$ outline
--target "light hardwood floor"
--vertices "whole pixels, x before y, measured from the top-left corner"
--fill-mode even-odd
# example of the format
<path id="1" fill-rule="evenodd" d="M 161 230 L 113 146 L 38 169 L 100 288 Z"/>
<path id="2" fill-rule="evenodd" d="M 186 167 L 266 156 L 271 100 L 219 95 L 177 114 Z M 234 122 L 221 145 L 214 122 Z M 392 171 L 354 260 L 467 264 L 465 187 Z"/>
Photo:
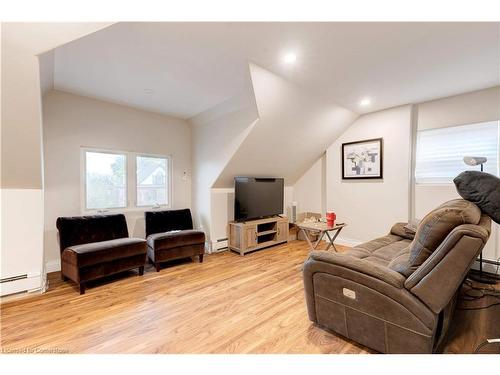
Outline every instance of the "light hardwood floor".
<path id="1" fill-rule="evenodd" d="M 286 244 L 248 254 L 242 257 L 232 252 L 225 252 L 206 256 L 203 264 L 186 260 L 164 268 L 158 273 L 149 265 L 141 278 L 133 272 L 91 285 L 85 295 L 79 295 L 74 284 L 60 281 L 59 273 L 50 274 L 48 293 L 1 304 L 1 345 L 4 352 L 28 347 L 46 350 L 56 350 L 73 353 L 369 353 L 370 350 L 316 327 L 308 320 L 304 298 L 301 267 L 308 254 L 307 244 L 303 241 L 294 241 Z"/>

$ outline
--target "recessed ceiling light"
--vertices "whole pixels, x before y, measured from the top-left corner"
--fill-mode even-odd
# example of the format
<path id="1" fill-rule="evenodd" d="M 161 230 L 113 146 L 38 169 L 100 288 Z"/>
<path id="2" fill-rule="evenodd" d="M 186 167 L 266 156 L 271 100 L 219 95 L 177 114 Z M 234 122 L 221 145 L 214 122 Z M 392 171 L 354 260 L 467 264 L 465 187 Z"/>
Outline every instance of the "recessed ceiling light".
<path id="1" fill-rule="evenodd" d="M 361 105 L 359 106 L 367 106 L 371 104 L 371 99 L 367 98 L 365 98 L 361 100 L 359 104 Z"/>
<path id="2" fill-rule="evenodd" d="M 295 62 L 297 58 L 296 54 L 294 53 L 286 53 L 284 57 L 284 62 L 288 64 L 291 64 Z"/>
<path id="3" fill-rule="evenodd" d="M 144 91 L 146 94 L 150 95 L 154 93 L 154 90 L 149 88 L 145 88 Z"/>

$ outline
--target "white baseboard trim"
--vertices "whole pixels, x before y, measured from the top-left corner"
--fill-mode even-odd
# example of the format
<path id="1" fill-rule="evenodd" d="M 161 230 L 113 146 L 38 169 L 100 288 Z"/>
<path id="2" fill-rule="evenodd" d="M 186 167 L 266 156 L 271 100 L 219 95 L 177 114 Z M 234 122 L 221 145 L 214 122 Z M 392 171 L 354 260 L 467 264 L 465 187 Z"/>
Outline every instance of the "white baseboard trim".
<path id="1" fill-rule="evenodd" d="M 45 267 L 46 265 L 46 273 L 57 272 L 61 270 L 61 264 L 59 259 L 55 260 L 53 260 L 46 262 Z"/>

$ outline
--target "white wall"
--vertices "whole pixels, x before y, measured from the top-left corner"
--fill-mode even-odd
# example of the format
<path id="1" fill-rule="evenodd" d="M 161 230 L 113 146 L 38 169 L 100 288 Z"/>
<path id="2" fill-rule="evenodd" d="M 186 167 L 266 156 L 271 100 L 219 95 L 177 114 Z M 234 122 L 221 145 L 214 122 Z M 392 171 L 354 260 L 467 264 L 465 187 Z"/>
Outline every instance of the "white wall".
<path id="1" fill-rule="evenodd" d="M 55 54 L 55 50 L 51 50 L 47 52 L 40 55 L 39 54 L 40 77 L 40 87 L 42 94 L 42 96 L 46 94 L 50 90 L 54 89 L 54 74 Z"/>
<path id="2" fill-rule="evenodd" d="M 2 198 L 14 199 L 8 205 L 2 204 L 2 220 L 10 221 L 6 231 L 2 233 L 1 253 L 3 266 L 18 262 L 22 269 L 2 267 L 2 274 L 11 274 L 15 272 L 40 274 L 37 285 L 28 285 L 23 281 L 9 283 L 9 293 L 19 292 L 29 289 L 42 288 L 45 277 L 43 263 L 43 242 L 40 234 L 43 230 L 42 126 L 40 69 L 38 56 L 60 45 L 98 30 L 109 25 L 108 23 L 8 23 L 2 22 L 1 27 L 1 177 Z M 33 237 L 24 251 L 30 249 L 24 254 L 23 261 L 19 263 L 19 246 L 23 246 L 17 236 L 20 232 Z M 31 217 L 21 220 L 10 210 L 6 211 L 10 204 L 22 208 L 22 212 Z"/>
<path id="3" fill-rule="evenodd" d="M 257 110 L 250 91 L 247 95 L 233 98 L 223 103 L 194 117 L 189 120 L 192 125 L 192 151 L 193 185 L 192 196 L 195 225 L 205 231 L 208 241 L 212 236 L 211 224 L 212 218 L 211 190 L 217 178 L 231 158 L 258 120 Z"/>
<path id="4" fill-rule="evenodd" d="M 3 188 L 42 188 L 42 174 L 41 96 L 40 72 L 38 55 L 46 52 L 60 45 L 98 30 L 109 25 L 109 23 L 2 23 L 2 39 L 1 48 L 2 70 L 2 93 L 1 97 L 2 105 L 2 161 L 2 175 L 1 182 Z"/>
<path id="5" fill-rule="evenodd" d="M 191 147 L 190 142 L 191 130 L 188 122 L 175 118 L 89 98 L 52 90 L 47 93 L 43 99 L 44 166 L 45 188 L 45 260 L 49 263 L 50 271 L 54 270 L 59 259 L 59 252 L 55 222 L 58 216 L 82 215 L 81 199 L 80 152 L 82 146 L 133 152 L 172 155 L 172 208 L 182 208 L 191 207 Z M 125 213 L 131 236 L 145 238 L 143 211 L 138 210 Z M 183 172 L 187 172 L 188 180 L 183 180 Z"/>
<path id="6" fill-rule="evenodd" d="M 409 212 L 409 193 L 411 106 L 408 105 L 364 115 L 358 118 L 327 150 L 326 157 L 326 176 L 327 210 L 333 210 L 337 215 L 337 220 L 348 224 L 339 237 L 339 243 L 354 244 L 370 240 L 388 233 L 391 227 L 395 222 L 408 220 Z M 341 180 L 341 143 L 383 137 L 383 170 L 384 175 L 382 180 Z"/>
<path id="7" fill-rule="evenodd" d="M 234 198 L 235 200 L 234 188 L 225 188 L 221 189 L 211 189 L 211 237 L 212 241 L 216 241 L 225 238 L 227 238 L 228 222 L 234 220 Z M 212 242 L 212 249 L 216 248 L 216 244 Z"/>
<path id="8" fill-rule="evenodd" d="M 315 162 L 297 181 L 293 186 L 293 201 L 297 202 L 297 213 L 304 212 L 312 212 L 326 214 L 326 152 L 322 157 Z"/>
<path id="9" fill-rule="evenodd" d="M 462 125 L 480 122 L 485 122 L 500 119 L 500 86 L 496 86 L 491 88 L 453 96 L 421 103 L 418 106 L 418 129 L 420 130 Z"/>
<path id="10" fill-rule="evenodd" d="M 500 120 L 500 86 L 492 88 L 454 96 L 418 104 L 418 130 L 429 129 Z M 415 216 L 420 219 L 428 212 L 445 201 L 453 199 L 460 198 L 453 183 L 447 184 L 415 184 Z M 493 223 L 493 229 L 489 240 L 483 252 L 485 259 L 495 260 L 500 257 L 500 230 L 498 224 Z"/>
<path id="11" fill-rule="evenodd" d="M 0 207 L 1 215 L 0 222 L 1 240 L 0 263 L 0 279 L 26 275 L 26 278 L 0 284 L 0 295 L 5 295 L 38 289 L 44 285 L 43 260 L 43 252 L 41 248 L 43 241 L 43 192 L 39 189 L 0 189 Z M 29 213 L 24 207 L 29 207 Z"/>
<path id="12" fill-rule="evenodd" d="M 214 186 L 218 188 L 227 188 L 232 186 L 235 175 L 270 177 L 283 177 L 286 185 L 292 186 L 302 174 L 321 156 L 328 145 L 350 125 L 358 115 L 330 101 L 309 92 L 304 88 L 288 81 L 254 64 L 250 64 L 250 70 L 252 85 L 259 116 L 259 121 L 248 135 L 217 179 Z"/>

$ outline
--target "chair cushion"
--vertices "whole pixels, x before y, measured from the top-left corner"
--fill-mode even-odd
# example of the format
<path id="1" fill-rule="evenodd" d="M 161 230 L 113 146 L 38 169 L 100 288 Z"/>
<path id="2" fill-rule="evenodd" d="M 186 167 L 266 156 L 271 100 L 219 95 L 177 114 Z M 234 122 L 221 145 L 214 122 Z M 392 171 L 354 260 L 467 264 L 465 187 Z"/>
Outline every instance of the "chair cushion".
<path id="1" fill-rule="evenodd" d="M 457 191 L 461 197 L 476 204 L 480 209 L 494 221 L 500 225 L 500 178 L 484 172 L 474 171 L 465 171 L 458 175 L 454 180 Z"/>
<path id="2" fill-rule="evenodd" d="M 189 230 L 173 231 L 154 234 L 148 236 L 147 239 L 148 246 L 154 250 L 162 250 L 184 246 L 193 245 L 204 244 L 205 240 L 205 235 L 203 231 L 195 230 Z"/>
<path id="3" fill-rule="evenodd" d="M 71 246 L 65 249 L 62 254 L 62 260 L 80 267 L 92 265 L 141 254 L 146 254 L 147 250 L 147 245 L 145 239 L 133 238 L 121 238 L 119 239 L 90 243 L 79 245 Z"/>
<path id="4" fill-rule="evenodd" d="M 463 224 L 478 224 L 481 217 L 481 211 L 474 203 L 461 199 L 457 199 L 446 202 L 425 216 L 420 223 L 416 232 L 414 241 L 410 245 L 409 262 L 413 272 L 426 261 L 426 260 L 436 249 L 454 228 Z"/>

